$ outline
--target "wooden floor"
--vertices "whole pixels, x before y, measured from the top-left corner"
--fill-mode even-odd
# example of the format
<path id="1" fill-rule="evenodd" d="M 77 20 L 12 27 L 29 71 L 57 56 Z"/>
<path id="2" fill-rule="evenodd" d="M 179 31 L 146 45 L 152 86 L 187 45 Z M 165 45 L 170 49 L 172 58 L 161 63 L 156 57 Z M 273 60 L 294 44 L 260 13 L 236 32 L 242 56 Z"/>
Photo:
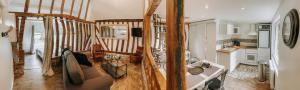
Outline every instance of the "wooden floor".
<path id="1" fill-rule="evenodd" d="M 54 67 L 55 75 L 51 77 L 44 77 L 41 72 L 42 72 L 41 68 L 42 64 L 40 60 L 36 58 L 35 54 L 30 56 L 26 56 L 25 65 L 25 73 L 23 76 L 15 78 L 14 86 L 13 90 L 63 90 L 62 79 L 61 66 L 56 66 Z M 142 90 L 141 69 L 140 65 L 130 64 L 129 63 L 128 71 L 128 75 L 120 79 L 114 81 L 113 85 L 110 90 Z M 226 90 L 269 90 L 269 85 L 266 83 L 262 83 L 260 84 L 254 83 L 254 80 L 242 80 L 234 78 L 227 76 L 226 80 L 225 81 L 225 85 Z M 95 63 L 94 65 L 98 68 L 98 71 L 104 71 L 100 68 L 99 63 Z"/>
<path id="2" fill-rule="evenodd" d="M 14 90 L 63 90 L 63 87 L 61 66 L 54 66 L 53 68 L 55 72 L 55 75 L 51 77 L 45 77 L 42 75 L 42 71 L 41 66 L 42 68 L 42 62 L 34 55 L 26 55 L 25 60 L 24 72 L 25 72 L 23 76 L 19 77 L 16 77 L 14 81 Z M 141 77 L 142 79 L 141 72 L 141 67 L 140 65 L 130 64 L 128 66 L 128 75 L 122 78 L 115 80 L 111 88 L 111 90 L 141 90 L 143 89 L 142 84 Z M 99 71 L 103 72 L 105 71 L 101 69 L 99 65 L 99 63 L 94 63 L 94 65 L 97 69 Z"/>

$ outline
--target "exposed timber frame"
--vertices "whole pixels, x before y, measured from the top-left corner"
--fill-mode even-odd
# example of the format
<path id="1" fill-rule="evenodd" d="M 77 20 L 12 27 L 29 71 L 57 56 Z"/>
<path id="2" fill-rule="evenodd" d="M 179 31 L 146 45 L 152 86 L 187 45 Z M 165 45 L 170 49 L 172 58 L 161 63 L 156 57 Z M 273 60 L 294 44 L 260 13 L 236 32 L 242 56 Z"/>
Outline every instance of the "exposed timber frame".
<path id="1" fill-rule="evenodd" d="M 9 12 L 15 14 L 16 24 L 16 28 L 17 42 L 14 46 L 17 52 L 16 55 L 18 60 L 15 61 L 19 61 L 14 63 L 15 73 L 19 75 L 23 75 L 24 73 L 23 69 L 24 65 L 24 61 L 25 57 L 23 47 L 23 38 L 25 30 L 26 22 L 27 18 L 30 17 L 38 18 L 53 17 L 54 21 L 55 31 L 56 33 L 54 34 L 56 39 L 54 40 L 55 44 L 53 49 L 53 53 L 50 55 L 54 58 L 60 57 L 59 56 L 59 52 L 62 48 L 69 47 L 73 50 L 80 51 L 86 51 L 91 49 L 92 41 L 91 36 L 91 32 L 94 30 L 91 28 L 83 28 L 79 27 L 79 23 L 84 23 L 85 25 L 90 27 L 94 25 L 95 22 L 85 20 L 86 16 L 85 15 L 84 19 L 81 19 L 80 16 L 82 10 L 81 9 L 83 8 L 82 5 L 86 0 L 81 0 L 80 9 L 79 17 L 72 16 L 75 0 L 72 0 L 71 10 L 70 14 L 64 14 L 66 0 L 61 0 L 60 10 L 60 14 L 53 14 L 54 6 L 56 1 L 60 1 L 58 0 L 51 0 L 49 11 L 51 12 L 41 12 L 43 8 L 43 0 L 38 0 L 38 8 L 37 12 L 33 12 L 29 13 L 30 5 L 30 1 L 32 0 L 24 0 L 25 3 L 23 12 Z M 89 42 L 84 45 L 87 47 L 83 47 L 79 50 L 78 46 L 81 46 L 77 43 L 79 43 L 78 39 L 80 38 L 81 39 L 78 34 L 81 36 L 85 34 L 88 35 L 88 40 L 84 40 L 82 41 L 87 41 Z M 57 26 L 61 25 L 63 33 L 62 39 L 60 40 L 59 34 L 60 28 Z M 87 7 L 83 7 L 87 10 L 89 10 L 88 9 L 90 5 L 85 6 Z M 79 32 L 80 30 L 83 31 L 88 31 L 86 32 Z M 75 27 L 76 29 L 76 38 L 75 35 Z M 88 5 L 90 1 L 90 0 L 87 1 Z M 65 45 L 66 42 L 69 45 Z M 76 43 L 76 48 L 75 46 Z"/>
<path id="2" fill-rule="evenodd" d="M 186 90 L 186 82 L 185 73 L 186 69 L 185 64 L 185 39 L 184 20 L 184 0 L 167 0 L 167 16 L 166 21 L 167 29 L 166 38 L 167 60 L 167 90 Z"/>
<path id="3" fill-rule="evenodd" d="M 144 17 L 144 31 L 143 35 L 144 39 L 143 46 L 144 44 L 144 57 L 142 61 L 142 71 L 144 78 L 143 77 L 144 81 L 145 88 L 143 89 L 150 90 L 166 90 L 166 81 L 165 79 L 160 72 L 155 62 L 152 54 L 151 45 L 151 18 L 159 4 L 160 4 L 161 0 L 149 0 L 150 2 L 150 4 L 146 13 Z"/>

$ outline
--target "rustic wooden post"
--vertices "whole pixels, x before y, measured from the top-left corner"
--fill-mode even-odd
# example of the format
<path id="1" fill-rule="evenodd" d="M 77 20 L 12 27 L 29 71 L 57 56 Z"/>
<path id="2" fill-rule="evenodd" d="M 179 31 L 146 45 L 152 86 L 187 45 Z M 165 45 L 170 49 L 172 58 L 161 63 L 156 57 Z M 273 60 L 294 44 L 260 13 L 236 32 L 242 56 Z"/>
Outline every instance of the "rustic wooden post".
<path id="1" fill-rule="evenodd" d="M 17 67 L 19 67 L 17 71 L 19 71 L 18 74 L 19 72 L 22 76 L 24 73 L 24 63 L 25 57 L 23 47 L 23 37 L 25 28 L 26 18 L 27 17 L 23 16 L 21 18 L 21 23 L 19 28 L 19 25 L 17 24 L 18 26 L 17 28 L 21 29 L 19 31 L 18 38 L 17 42 L 18 40 L 18 55 L 19 63 L 18 61 L 19 66 Z M 28 12 L 29 8 L 30 0 L 26 0 L 24 8 L 24 12 Z M 15 22 L 17 23 L 19 22 Z"/>
<path id="2" fill-rule="evenodd" d="M 186 90 L 185 71 L 186 71 L 185 62 L 185 44 L 184 25 L 184 0 L 167 0 L 167 26 L 166 40 L 167 46 L 166 44 L 167 50 L 167 89 L 170 90 Z"/>

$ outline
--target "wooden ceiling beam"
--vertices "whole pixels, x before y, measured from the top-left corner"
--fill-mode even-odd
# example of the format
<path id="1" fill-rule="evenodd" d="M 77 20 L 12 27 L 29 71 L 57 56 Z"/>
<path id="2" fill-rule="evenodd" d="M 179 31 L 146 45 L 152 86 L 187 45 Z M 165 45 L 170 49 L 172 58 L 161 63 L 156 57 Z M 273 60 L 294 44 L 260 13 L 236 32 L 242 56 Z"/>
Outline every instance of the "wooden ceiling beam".
<path id="1" fill-rule="evenodd" d="M 75 0 L 72 0 L 72 2 L 70 14 L 72 17 L 73 11 Z"/>
<path id="2" fill-rule="evenodd" d="M 54 6 L 55 0 L 52 0 L 50 11 L 50 14 L 52 14 Z"/>
<path id="3" fill-rule="evenodd" d="M 113 22 L 111 21 L 120 22 L 141 22 L 144 20 L 142 19 L 106 19 L 104 20 L 95 20 L 95 22 Z"/>
<path id="4" fill-rule="evenodd" d="M 82 9 L 83 3 L 85 1 L 81 0 L 81 2 L 78 14 L 78 18 L 80 18 Z"/>
<path id="5" fill-rule="evenodd" d="M 92 0 L 88 0 L 86 8 L 85 19 L 84 17 L 85 21 L 87 19 L 88 9 L 89 11 L 90 1 Z"/>
<path id="6" fill-rule="evenodd" d="M 94 23 L 96 22 L 88 21 L 84 20 L 77 17 L 64 14 L 45 14 L 31 13 L 17 12 L 8 12 L 11 13 L 16 13 L 14 14 L 18 17 L 48 17 L 46 16 L 58 17 L 67 18 L 65 19 L 73 20 L 81 22 L 90 23 Z"/>
<path id="7" fill-rule="evenodd" d="M 39 0 L 39 1 L 38 13 L 40 14 L 41 10 L 42 2 L 42 0 Z"/>
<path id="8" fill-rule="evenodd" d="M 27 0 L 25 1 L 24 12 L 28 12 L 29 8 L 30 0 Z"/>
<path id="9" fill-rule="evenodd" d="M 63 14 L 64 10 L 65 0 L 62 0 L 61 7 L 61 14 Z"/>

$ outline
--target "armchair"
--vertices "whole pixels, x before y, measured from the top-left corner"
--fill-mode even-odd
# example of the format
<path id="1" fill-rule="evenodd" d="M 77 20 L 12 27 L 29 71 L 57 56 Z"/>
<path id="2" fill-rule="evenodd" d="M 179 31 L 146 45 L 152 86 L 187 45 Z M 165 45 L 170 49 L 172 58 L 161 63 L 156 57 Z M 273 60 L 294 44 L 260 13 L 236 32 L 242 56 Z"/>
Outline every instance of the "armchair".
<path id="1" fill-rule="evenodd" d="M 131 55 L 130 56 L 130 62 L 136 63 L 140 63 L 143 58 L 143 47 L 137 47 L 136 53 L 134 53 Z"/>
<path id="2" fill-rule="evenodd" d="M 93 51 L 92 52 L 94 60 L 100 60 L 98 59 L 102 60 L 103 60 L 103 59 L 105 55 L 105 51 L 104 51 L 102 46 L 98 44 L 94 44 L 96 45 L 93 45 Z"/>

